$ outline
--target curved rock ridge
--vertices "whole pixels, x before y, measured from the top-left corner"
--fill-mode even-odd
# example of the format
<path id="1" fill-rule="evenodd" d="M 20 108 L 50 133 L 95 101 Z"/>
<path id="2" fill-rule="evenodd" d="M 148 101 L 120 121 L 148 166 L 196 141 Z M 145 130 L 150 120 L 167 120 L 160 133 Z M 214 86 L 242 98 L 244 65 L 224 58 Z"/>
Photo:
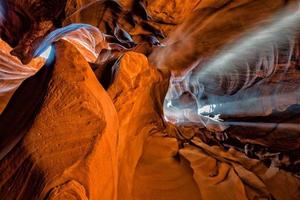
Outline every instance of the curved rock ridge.
<path id="1" fill-rule="evenodd" d="M 79 200 L 88 200 L 84 187 L 79 183 L 75 181 L 70 181 L 60 186 L 58 186 L 52 190 L 51 191 L 49 194 L 48 200 L 62 200 L 66 199 Z"/>
<path id="2" fill-rule="evenodd" d="M 23 138 L 1 161 L 0 196 L 6 199 L 44 199 L 48 194 L 51 189 L 63 184 L 69 180 L 73 180 L 83 185 L 88 199 L 112 199 L 116 198 L 117 171 L 117 142 L 118 120 L 115 109 L 109 97 L 101 86 L 87 63 L 73 46 L 65 42 L 60 42 L 56 47 L 57 56 L 60 58 L 56 63 L 50 83 L 48 87 L 48 91 L 42 107 L 33 124 Z M 64 190 L 78 190 L 72 184 Z M 13 180 L 20 176 L 18 181 Z"/>
<path id="3" fill-rule="evenodd" d="M 168 82 L 164 75 L 148 64 L 148 60 L 144 55 L 132 52 L 126 53 L 121 59 L 114 83 L 108 88 L 108 94 L 101 87 L 87 63 L 77 50 L 71 45 L 65 42 L 59 42 L 56 46 L 59 59 L 56 63 L 44 103 L 32 126 L 24 137 L 1 162 L 1 195 L 5 199 L 100 199 L 199 199 L 253 199 L 257 198 L 278 199 L 298 199 L 300 182 L 298 178 L 273 166 L 267 167 L 259 160 L 249 158 L 234 149 L 225 150 L 215 145 L 210 146 L 202 142 L 198 136 L 193 136 L 190 143 L 175 137 L 177 132 L 183 133 L 188 130 L 181 130 L 165 123 L 160 112 Z M 20 177 L 16 183 L 14 177 Z M 10 191 L 23 191 L 18 193 Z"/>
<path id="4" fill-rule="evenodd" d="M 2 112 L 7 104 L 13 93 L 18 87 L 22 82 L 24 80 L 33 75 L 44 65 L 45 61 L 43 58 L 37 58 L 31 61 L 28 65 L 24 65 L 15 57 L 9 54 L 9 53 L 12 49 L 9 45 L 2 40 L 0 40 L 0 66 L 1 64 L 0 73 L 1 80 L 0 83 L 0 113 Z"/>
<path id="5" fill-rule="evenodd" d="M 191 130 L 174 128 L 162 120 L 162 113 L 158 112 L 162 105 L 164 94 L 168 84 L 163 75 L 154 68 L 150 66 L 144 56 L 136 53 L 126 53 L 120 62 L 120 67 L 115 81 L 108 91 L 116 107 L 120 121 L 119 154 L 119 196 L 128 199 L 253 199 L 257 198 L 276 199 L 299 199 L 299 179 L 275 166 L 268 167 L 262 162 L 256 159 L 250 159 L 244 154 L 232 148 L 225 150 L 216 145 L 210 146 L 204 143 L 198 135 L 194 135 L 190 141 L 180 139 L 175 132 L 187 133 Z M 292 185 L 288 189 L 285 184 Z"/>
<path id="6" fill-rule="evenodd" d="M 291 12 L 300 8 L 298 0 L 203 0 L 199 1 L 177 0 L 64 0 L 9 0 L 0 2 L 0 63 L 0 86 L 14 86 L 4 99 L 7 105 L 0 116 L 0 200 L 63 200 L 67 199 L 82 200 L 140 200 L 180 200 L 185 199 L 222 200 L 261 199 L 300 200 L 300 153 L 298 128 L 300 111 L 298 94 L 299 70 L 299 40 L 289 36 L 299 28 L 290 26 L 284 31 L 285 45 L 279 45 L 279 40 L 266 46 L 262 42 L 250 51 L 253 55 L 249 62 L 247 51 L 236 51 L 233 55 L 238 55 L 238 62 L 227 62 L 218 60 L 220 53 L 230 53 L 232 44 L 240 44 L 252 38 L 243 36 L 269 24 L 271 17 L 288 8 Z M 55 51 L 55 59 L 47 66 L 42 59 L 33 59 L 28 65 L 22 64 L 30 61 L 38 49 L 42 51 L 51 44 Z M 180 117 L 189 117 L 192 123 L 172 123 L 167 114 L 174 115 L 173 109 L 165 113 L 166 100 L 170 97 L 175 97 L 170 106 L 180 105 L 182 109 L 173 116 L 174 122 Z M 264 97 L 279 91 L 280 97 L 243 106 L 251 96 L 249 90 Z M 232 106 L 221 113 L 209 104 L 222 103 L 228 99 Z M 202 74 L 210 60 L 227 66 L 215 66 L 217 71 Z M 206 118 L 200 118 L 195 115 L 187 115 L 186 110 L 203 114 Z M 9 76 L 3 83 L 2 74 Z M 240 104 L 234 101 L 241 98 Z M 277 83 L 282 86 L 278 90 Z M 285 125 L 292 124 L 292 128 Z"/>

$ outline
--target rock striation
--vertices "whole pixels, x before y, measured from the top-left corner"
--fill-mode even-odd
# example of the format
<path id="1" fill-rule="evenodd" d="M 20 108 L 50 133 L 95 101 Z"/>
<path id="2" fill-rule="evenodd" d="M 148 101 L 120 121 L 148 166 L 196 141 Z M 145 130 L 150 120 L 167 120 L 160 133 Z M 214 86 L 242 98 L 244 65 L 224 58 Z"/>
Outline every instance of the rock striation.
<path id="1" fill-rule="evenodd" d="M 289 42 L 287 46 L 274 45 L 264 54 L 256 48 L 252 60 L 245 65 L 240 64 L 247 59 L 240 56 L 241 61 L 232 68 L 233 72 L 221 65 L 213 74 L 205 74 L 202 70 L 228 45 L 237 43 L 248 33 L 269 23 L 272 16 L 283 10 L 291 8 L 290 13 L 299 11 L 298 1 L 288 0 L 224 0 L 220 1 L 206 0 L 199 1 L 177 0 L 168 1 L 162 0 L 101 0 L 97 1 L 87 0 L 46 1 L 42 0 L 9 0 L 0 2 L 0 25 L 0 96 L 0 152 L 0 198 L 4 200 L 63 200 L 67 199 L 82 200 L 134 200 L 138 199 L 175 200 L 190 199 L 217 200 L 265 199 L 300 200 L 300 161 L 299 134 L 297 127 L 299 123 L 299 102 L 297 90 L 299 79 L 299 40 L 285 37 Z M 201 116 L 186 115 L 186 108 L 194 111 L 207 105 L 229 99 L 231 103 L 244 97 L 250 97 L 248 91 L 264 91 L 266 95 L 275 91 L 273 86 L 280 82 L 282 95 L 269 102 L 271 106 L 264 103 L 246 107 L 234 104 L 240 110 L 228 109 L 219 115 L 223 126 L 216 126 L 215 120 L 208 123 L 199 123 L 204 117 L 214 119 L 213 113 L 200 112 Z M 40 44 L 52 44 L 56 57 L 50 62 L 34 54 Z M 165 109 L 167 96 L 177 97 L 170 105 L 181 105 L 180 112 L 170 120 Z M 188 117 L 190 123 L 177 123 L 181 116 Z M 263 126 L 250 126 L 249 122 L 254 122 Z M 294 128 L 286 127 L 285 124 L 292 124 Z M 241 121 L 249 126 L 240 126 Z M 217 97 L 209 99 L 210 95 Z M 1 91 L 8 88 L 8 92 Z"/>

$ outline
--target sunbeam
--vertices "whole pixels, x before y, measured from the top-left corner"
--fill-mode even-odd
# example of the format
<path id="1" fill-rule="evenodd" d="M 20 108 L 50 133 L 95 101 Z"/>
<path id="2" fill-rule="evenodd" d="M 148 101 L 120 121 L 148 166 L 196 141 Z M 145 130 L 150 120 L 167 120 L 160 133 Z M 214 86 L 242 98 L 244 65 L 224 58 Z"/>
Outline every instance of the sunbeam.
<path id="1" fill-rule="evenodd" d="M 183 76 L 179 77 L 171 76 L 169 88 L 166 96 L 164 106 L 164 111 L 165 119 L 170 122 L 176 124 L 184 124 L 197 123 L 208 128 L 221 131 L 232 125 L 237 125 L 237 123 L 223 123 L 221 117 L 231 117 L 269 116 L 272 112 L 283 112 L 291 105 L 300 104 L 300 90 L 296 85 L 300 85 L 300 72 L 295 68 L 294 55 L 299 53 L 297 44 L 295 42 L 300 32 L 300 10 L 299 10 L 292 12 L 285 11 L 272 19 L 273 23 L 267 26 L 261 27 L 229 46 L 223 49 L 214 57 L 210 61 L 196 65 Z M 238 125 L 245 125 L 242 122 Z"/>

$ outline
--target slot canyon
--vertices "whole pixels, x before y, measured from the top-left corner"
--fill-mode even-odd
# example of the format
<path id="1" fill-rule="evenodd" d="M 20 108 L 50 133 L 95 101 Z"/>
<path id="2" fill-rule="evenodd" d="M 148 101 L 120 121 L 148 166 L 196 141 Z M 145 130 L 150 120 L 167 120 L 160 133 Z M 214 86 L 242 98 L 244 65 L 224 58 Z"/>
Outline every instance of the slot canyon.
<path id="1" fill-rule="evenodd" d="M 277 200 L 300 200 L 300 0 L 0 0 L 0 200 L 256 200 L 260 199 Z"/>

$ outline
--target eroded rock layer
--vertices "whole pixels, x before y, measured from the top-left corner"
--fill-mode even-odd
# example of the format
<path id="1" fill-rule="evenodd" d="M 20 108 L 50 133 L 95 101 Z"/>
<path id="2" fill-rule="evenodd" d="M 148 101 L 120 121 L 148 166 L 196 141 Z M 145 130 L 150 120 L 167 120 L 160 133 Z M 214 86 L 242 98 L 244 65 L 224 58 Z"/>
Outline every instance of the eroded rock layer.
<path id="1" fill-rule="evenodd" d="M 210 59 L 214 58 L 224 47 L 237 41 L 250 31 L 269 23 L 271 17 L 280 11 L 291 7 L 290 12 L 299 12 L 298 0 L 226 0 L 222 1 L 204 0 L 199 1 L 177 0 L 119 0 L 68 0 L 64 1 L 24 0 L 0 1 L 0 19 L 1 53 L 9 61 L 0 60 L 0 87 L 14 83 L 14 89 L 0 98 L 2 112 L 0 116 L 0 199 L 9 200 L 45 199 L 50 200 L 78 199 L 85 200 L 121 200 L 140 199 L 175 200 L 190 199 L 217 200 L 264 199 L 300 200 L 300 167 L 299 132 L 281 126 L 282 122 L 299 126 L 299 103 L 290 96 L 276 100 L 287 104 L 285 112 L 274 112 L 270 108 L 267 115 L 252 113 L 251 118 L 238 115 L 231 110 L 221 116 L 225 122 L 253 122 L 265 124 L 276 123 L 275 127 L 231 126 L 222 130 L 199 123 L 183 124 L 170 123 L 164 112 L 164 102 L 170 86 L 170 78 L 182 78 L 187 72 L 200 73 Z M 288 51 L 282 46 L 276 46 L 277 70 L 266 78 L 260 73 L 250 74 L 261 79 L 251 82 L 248 87 L 238 87 L 243 92 L 258 87 L 256 83 L 264 79 L 269 89 L 278 80 L 284 82 L 283 92 L 298 88 L 299 78 L 299 51 L 298 40 L 293 40 L 291 54 L 278 53 Z M 213 76 L 203 76 L 208 79 L 205 87 L 217 92 L 218 99 L 235 97 L 231 87 L 222 76 L 224 71 L 221 66 Z M 38 58 L 29 63 L 44 40 L 53 42 L 55 58 L 50 65 L 40 66 L 45 63 Z M 196 110 L 190 94 L 185 93 L 177 101 Z M 249 62 L 246 69 L 236 64 L 235 69 L 242 77 L 252 69 Z M 15 75 L 23 71 L 29 72 L 17 80 L 18 85 L 4 74 Z M 187 85 L 180 85 L 173 90 L 175 97 L 180 89 Z M 84 23 L 94 27 L 84 29 Z M 18 66 L 15 70 L 9 63 Z M 224 83 L 217 87 L 213 87 L 217 83 Z M 230 78 L 238 76 L 229 73 Z M 63 38 L 67 33 L 71 37 Z M 260 63 L 266 64 L 267 59 Z M 279 61 L 285 57 L 285 62 Z"/>

